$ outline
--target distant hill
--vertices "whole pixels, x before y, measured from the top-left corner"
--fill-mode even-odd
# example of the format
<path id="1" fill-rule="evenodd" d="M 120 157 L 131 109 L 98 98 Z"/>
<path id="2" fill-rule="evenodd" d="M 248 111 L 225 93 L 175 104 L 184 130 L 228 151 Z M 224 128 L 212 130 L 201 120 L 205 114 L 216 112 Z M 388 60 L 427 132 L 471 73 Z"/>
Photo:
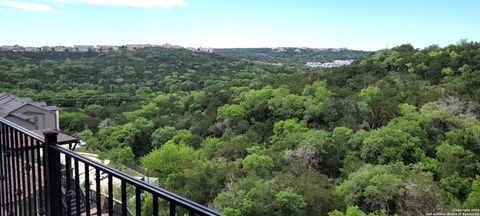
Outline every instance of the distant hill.
<path id="1" fill-rule="evenodd" d="M 215 53 L 199 52 L 183 49 L 153 47 L 135 50 L 120 50 L 105 52 L 56 52 L 52 51 L 28 52 L 0 51 L 0 90 L 21 96 L 29 96 L 39 100 L 43 100 L 67 107 L 78 105 L 79 95 L 83 95 L 81 100 L 88 104 L 93 103 L 107 103 L 118 104 L 126 100 L 135 100 L 132 96 L 137 90 L 144 87 L 156 91 L 168 92 L 201 90 L 208 87 L 224 85 L 223 82 L 229 81 L 229 85 L 240 86 L 249 86 L 251 80 L 279 75 L 296 73 L 298 69 L 309 70 L 305 67 L 296 67 L 310 61 L 330 61 L 336 59 L 356 59 L 370 54 L 370 52 L 335 49 L 318 50 L 301 48 L 269 49 L 265 48 L 243 49 L 218 49 Z M 278 65 L 268 63 L 283 63 Z"/>
<path id="2" fill-rule="evenodd" d="M 356 59 L 367 56 L 372 54 L 373 52 L 368 51 L 350 50 L 345 48 L 335 49 L 328 49 L 302 48 L 289 47 L 287 48 L 237 48 L 215 49 L 215 52 L 232 58 L 273 63 L 285 63 L 304 64 L 308 62 L 327 62 L 335 60 L 339 60 Z"/>
<path id="3" fill-rule="evenodd" d="M 63 106 L 75 106 L 65 102 L 71 100 L 77 100 L 80 94 L 88 100 L 99 95 L 115 94 L 115 101 L 121 101 L 126 98 L 130 99 L 132 94 L 143 86 L 155 91 L 171 92 L 182 91 L 195 91 L 211 86 L 220 85 L 225 81 L 234 81 L 230 83 L 244 83 L 241 85 L 248 85 L 248 80 L 276 74 L 288 74 L 296 72 L 290 68 L 241 60 L 228 56 L 216 53 L 194 52 L 186 49 L 146 48 L 134 52 L 125 50 L 114 51 L 102 53 L 92 52 L 79 53 L 63 52 L 20 52 L 4 51 L 0 52 L 0 90 L 21 96 L 26 95 L 42 100 L 52 101 Z"/>

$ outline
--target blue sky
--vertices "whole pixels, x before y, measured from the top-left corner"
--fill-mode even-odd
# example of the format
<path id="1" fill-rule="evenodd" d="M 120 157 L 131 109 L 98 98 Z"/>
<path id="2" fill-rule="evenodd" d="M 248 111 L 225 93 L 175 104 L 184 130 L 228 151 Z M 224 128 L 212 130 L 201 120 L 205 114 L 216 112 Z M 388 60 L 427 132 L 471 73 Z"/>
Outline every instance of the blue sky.
<path id="1" fill-rule="evenodd" d="M 0 0 L 0 44 L 9 45 L 17 44 L 27 46 L 55 45 L 98 44 L 118 45 L 137 43 L 161 44 L 166 43 L 197 47 L 266 47 L 289 46 L 322 47 L 344 47 L 367 50 L 375 50 L 407 43 L 421 48 L 434 44 L 442 46 L 455 43 L 461 39 L 480 41 L 480 1 L 476 0 L 34 0 Z"/>

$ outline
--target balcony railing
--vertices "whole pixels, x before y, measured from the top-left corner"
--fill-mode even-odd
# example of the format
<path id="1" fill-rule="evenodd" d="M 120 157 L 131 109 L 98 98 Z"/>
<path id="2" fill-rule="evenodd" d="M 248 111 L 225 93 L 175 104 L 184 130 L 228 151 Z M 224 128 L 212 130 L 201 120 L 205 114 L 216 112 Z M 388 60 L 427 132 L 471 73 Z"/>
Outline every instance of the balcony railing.
<path id="1" fill-rule="evenodd" d="M 44 132 L 44 138 L 5 119 L 0 118 L 0 216 L 33 215 L 46 215 L 50 216 L 67 215 L 99 215 L 118 215 L 127 216 L 134 215 L 139 216 L 148 214 L 157 215 L 221 215 L 221 213 L 165 190 L 148 184 L 83 156 L 61 146 L 57 142 L 57 133 L 52 131 Z M 144 198 L 149 195 L 149 199 Z"/>

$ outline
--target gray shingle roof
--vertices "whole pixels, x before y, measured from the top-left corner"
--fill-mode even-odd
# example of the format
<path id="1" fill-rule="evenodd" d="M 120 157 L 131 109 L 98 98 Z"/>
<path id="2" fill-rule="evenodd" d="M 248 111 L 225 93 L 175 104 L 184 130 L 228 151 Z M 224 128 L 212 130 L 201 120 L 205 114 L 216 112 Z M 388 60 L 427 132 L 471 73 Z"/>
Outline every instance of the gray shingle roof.
<path id="1" fill-rule="evenodd" d="M 30 116 L 20 113 L 18 113 L 14 112 L 10 114 L 13 116 L 15 116 L 21 119 L 28 120 L 34 117 Z"/>
<path id="2" fill-rule="evenodd" d="M 53 106 L 49 106 L 44 102 L 35 102 L 30 98 L 20 98 L 3 92 L 1 93 L 0 94 L 0 117 L 4 117 L 9 115 L 10 114 L 14 111 L 26 105 L 31 105 L 47 111 L 57 111 L 58 109 L 57 107 Z"/>
<path id="3" fill-rule="evenodd" d="M 46 102 L 30 102 L 33 104 L 44 107 L 48 105 L 47 104 Z"/>

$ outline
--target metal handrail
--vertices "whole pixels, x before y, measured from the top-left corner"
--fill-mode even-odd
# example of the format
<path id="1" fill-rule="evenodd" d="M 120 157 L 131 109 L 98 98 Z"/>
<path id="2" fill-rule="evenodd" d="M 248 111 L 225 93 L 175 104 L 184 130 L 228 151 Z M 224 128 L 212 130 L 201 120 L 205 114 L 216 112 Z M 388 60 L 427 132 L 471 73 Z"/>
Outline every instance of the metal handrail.
<path id="1" fill-rule="evenodd" d="M 109 167 L 87 158 L 77 153 L 65 148 L 55 145 L 48 146 L 59 152 L 69 156 L 80 161 L 111 175 L 119 179 L 124 180 L 128 183 L 135 186 L 141 187 L 142 189 L 165 199 L 168 201 L 172 201 L 176 204 L 185 208 L 194 209 L 196 212 L 207 215 L 222 215 L 222 214 L 214 210 L 180 196 L 174 193 L 168 191 L 164 189 L 153 186 L 142 181 L 125 174 Z"/>
<path id="2" fill-rule="evenodd" d="M 29 209 L 28 212 L 33 211 L 42 214 L 47 213 L 47 215 L 60 215 L 62 211 L 62 190 L 58 186 L 62 184 L 61 174 L 61 166 L 60 155 L 62 154 L 69 158 L 66 162 L 67 169 L 69 169 L 71 161 L 75 161 L 75 175 L 77 179 L 79 178 L 78 167 L 78 162 L 84 163 L 86 167 L 90 167 L 96 170 L 97 175 L 101 172 L 108 174 L 109 178 L 109 198 L 113 200 L 113 190 L 111 189 L 112 178 L 114 177 L 122 181 L 122 215 L 128 211 L 126 202 L 126 184 L 134 185 L 138 196 L 140 189 L 153 195 L 154 199 L 153 207 L 154 209 L 154 214 L 158 214 L 158 197 L 170 203 L 170 211 L 171 215 L 176 214 L 175 205 L 188 211 L 189 215 L 223 215 L 219 212 L 207 207 L 187 199 L 174 193 L 152 185 L 92 160 L 66 148 L 61 147 L 56 140 L 57 132 L 45 132 L 43 137 L 16 124 L 3 118 L 0 118 L 1 131 L 3 132 L 0 137 L 1 146 L 0 151 L 1 163 L 2 167 L 0 176 L 9 176 L 7 180 L 9 185 L 4 185 L 0 187 L 0 191 L 6 198 L 0 197 L 1 204 L 8 204 L 10 213 L 17 213 L 17 208 L 13 201 L 17 201 L 17 197 L 9 187 L 26 190 L 25 184 L 20 184 L 22 164 L 27 164 L 30 157 L 32 161 L 36 158 L 40 159 L 41 155 L 40 151 L 43 150 L 43 162 L 37 164 L 32 172 L 32 178 L 34 197 L 38 188 L 38 196 L 39 200 L 33 203 L 39 209 Z M 24 154 L 17 155 L 15 160 L 9 160 L 8 148 L 17 147 L 23 147 L 30 139 L 35 140 L 35 148 L 25 150 L 26 161 L 24 161 Z M 137 196 L 137 213 L 141 206 L 141 202 Z M 10 136 L 7 131 L 14 129 L 16 136 Z M 73 187 L 79 187 L 79 181 L 77 180 Z M 16 173 L 16 177 L 10 177 L 10 173 Z M 30 172 L 27 172 L 27 177 L 30 177 Z M 39 176 L 34 177 L 37 171 Z M 34 184 L 38 181 L 38 187 Z M 45 186 L 46 190 L 40 190 Z M 86 204 L 90 203 L 88 198 Z M 77 192 L 81 188 L 76 188 Z M 44 203 L 41 199 L 46 199 Z M 89 179 L 88 175 L 84 178 Z M 27 212 L 26 206 L 24 211 Z"/>

